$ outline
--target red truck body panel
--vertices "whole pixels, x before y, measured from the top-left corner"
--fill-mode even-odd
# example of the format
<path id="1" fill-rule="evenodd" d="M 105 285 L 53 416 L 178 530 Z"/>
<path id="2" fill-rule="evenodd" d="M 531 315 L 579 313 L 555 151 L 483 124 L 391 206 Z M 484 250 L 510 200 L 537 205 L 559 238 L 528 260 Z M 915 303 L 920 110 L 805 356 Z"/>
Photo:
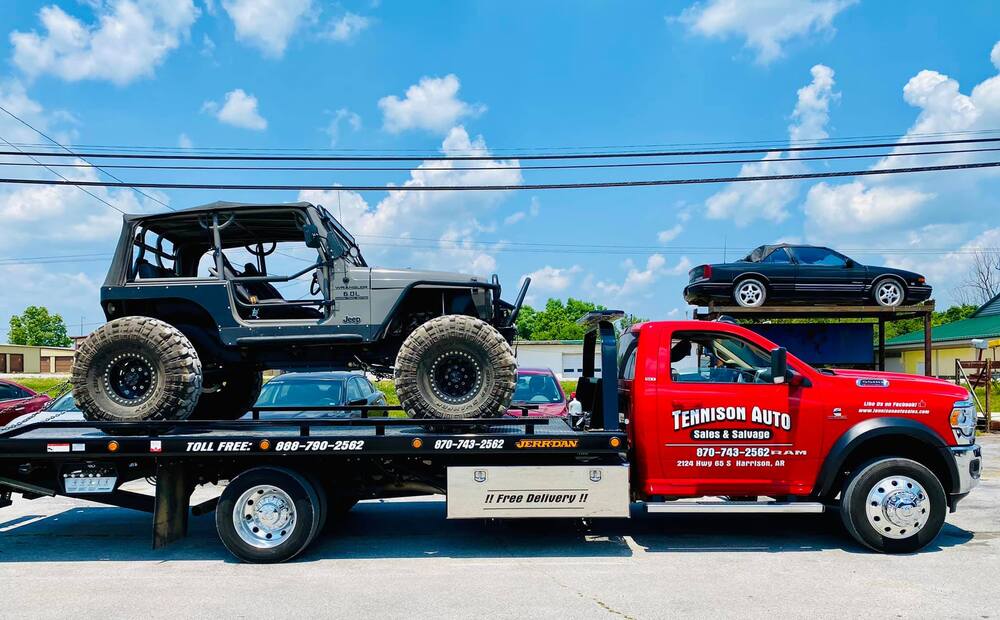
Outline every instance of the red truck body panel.
<path id="1" fill-rule="evenodd" d="M 714 381 L 695 374 L 680 375 L 671 357 L 675 346 L 682 352 L 689 338 L 717 334 L 771 353 L 778 345 L 738 325 L 722 322 L 674 321 L 647 323 L 633 327 L 632 332 L 638 339 L 634 363 L 634 377 L 621 377 L 619 385 L 629 424 L 637 491 L 646 496 L 697 496 L 706 495 L 761 496 L 808 495 L 813 492 L 824 460 L 840 437 L 856 424 L 874 418 L 904 418 L 921 423 L 947 445 L 957 444 L 948 419 L 955 402 L 969 398 L 965 389 L 942 380 L 903 374 L 852 370 L 818 371 L 790 354 L 786 357 L 793 378 L 785 383 Z M 713 371 L 702 368 L 702 374 L 709 377 Z"/>

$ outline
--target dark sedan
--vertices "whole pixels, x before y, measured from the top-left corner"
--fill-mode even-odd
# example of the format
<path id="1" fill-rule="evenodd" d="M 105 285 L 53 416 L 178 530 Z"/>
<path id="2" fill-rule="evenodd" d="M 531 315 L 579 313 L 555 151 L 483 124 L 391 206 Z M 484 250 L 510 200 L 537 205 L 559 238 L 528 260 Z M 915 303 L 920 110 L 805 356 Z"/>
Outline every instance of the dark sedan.
<path id="1" fill-rule="evenodd" d="M 309 407 L 324 406 L 386 405 L 386 396 L 376 389 L 365 376 L 347 372 L 316 372 L 312 373 L 289 373 L 277 376 L 264 384 L 256 404 L 258 406 L 273 406 L 288 407 L 287 411 L 259 413 L 262 419 L 361 418 L 361 410 L 335 411 L 313 410 Z M 385 414 L 377 411 L 372 414 L 379 417 Z M 252 415 L 248 413 L 244 418 L 249 419 Z"/>
<path id="2" fill-rule="evenodd" d="M 760 246 L 743 259 L 732 263 L 699 265 L 689 272 L 689 283 L 684 291 L 684 299 L 692 305 L 733 302 L 742 307 L 758 307 L 768 303 L 803 304 L 819 303 L 840 304 L 874 304 L 889 307 L 920 302 L 929 298 L 932 291 L 922 275 L 899 269 L 863 265 L 840 253 L 825 247 L 802 245 L 778 244 Z"/>

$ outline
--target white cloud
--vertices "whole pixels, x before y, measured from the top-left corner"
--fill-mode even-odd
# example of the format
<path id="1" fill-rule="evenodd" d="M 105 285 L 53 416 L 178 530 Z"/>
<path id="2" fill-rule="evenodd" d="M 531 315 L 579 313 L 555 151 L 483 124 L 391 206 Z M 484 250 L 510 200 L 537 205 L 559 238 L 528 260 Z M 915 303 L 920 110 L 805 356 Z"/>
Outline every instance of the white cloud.
<path id="1" fill-rule="evenodd" d="M 258 110 L 258 101 L 256 97 L 247 93 L 241 89 L 236 89 L 226 94 L 224 102 L 220 108 L 218 102 L 208 101 L 203 104 L 202 111 L 211 113 L 221 122 L 237 127 L 258 131 L 264 131 L 268 125 L 266 119 L 261 116 Z"/>
<path id="2" fill-rule="evenodd" d="M 652 297 L 657 292 L 653 286 L 663 276 L 680 275 L 685 273 L 691 268 L 691 262 L 686 256 L 682 256 L 674 267 L 667 267 L 666 258 L 660 254 L 653 254 L 648 257 L 643 269 L 638 268 L 631 259 L 627 259 L 623 264 L 627 272 L 623 282 L 619 283 L 615 282 L 599 281 L 594 285 L 602 299 L 607 298 L 619 303 L 624 302 L 633 302 L 636 297 Z"/>
<path id="3" fill-rule="evenodd" d="M 324 205 L 358 238 L 367 258 L 386 259 L 397 265 L 418 265 L 425 268 L 470 271 L 485 274 L 496 267 L 492 254 L 504 244 L 486 248 L 472 241 L 473 236 L 484 229 L 477 219 L 491 213 L 508 192 L 418 191 L 392 191 L 373 206 L 355 191 L 301 191 L 297 199 Z M 483 165 L 509 168 L 494 170 L 455 170 L 452 162 L 426 161 L 413 170 L 400 188 L 436 185 L 460 186 L 517 184 L 523 182 L 517 161 L 503 160 L 488 160 Z M 474 150 L 489 156 L 489 149 L 481 135 L 472 140 L 463 126 L 451 128 L 443 141 L 441 151 L 448 156 Z M 433 248 L 410 246 L 413 236 L 438 239 Z M 414 241 L 414 245 L 427 245 L 427 241 Z"/>
<path id="4" fill-rule="evenodd" d="M 222 0 L 223 7 L 234 23 L 237 39 L 259 49 L 266 57 L 279 58 L 283 56 L 290 38 L 309 16 L 313 8 L 313 0 Z"/>
<path id="5" fill-rule="evenodd" d="M 539 269 L 523 275 L 520 282 L 523 282 L 526 277 L 530 277 L 532 281 L 530 288 L 532 291 L 558 293 L 565 291 L 573 284 L 575 276 L 582 271 L 582 267 L 576 265 L 566 268 L 558 268 L 547 265 Z"/>
<path id="6" fill-rule="evenodd" d="M 371 20 L 367 17 L 348 12 L 340 18 L 331 23 L 323 34 L 324 37 L 337 42 L 352 42 L 366 29 L 370 26 Z"/>
<path id="7" fill-rule="evenodd" d="M 357 114 L 345 108 L 341 108 L 336 111 L 325 129 L 325 133 L 330 137 L 330 147 L 336 146 L 339 141 L 342 130 L 340 126 L 345 125 L 352 130 L 356 131 L 360 130 L 362 123 L 361 117 Z"/>
<path id="8" fill-rule="evenodd" d="M 807 236 L 812 242 L 832 243 L 847 236 L 877 236 L 883 238 L 886 233 L 901 223 L 912 221 L 919 208 L 934 198 L 934 194 L 926 193 L 904 186 L 883 186 L 868 188 L 860 180 L 851 183 L 838 185 L 819 183 L 809 190 L 804 206 L 806 218 L 805 227 Z"/>
<path id="9" fill-rule="evenodd" d="M 523 210 L 517 211 L 504 218 L 503 225 L 512 225 L 520 222 L 528 218 L 534 218 L 540 213 L 540 204 L 537 197 L 532 197 L 527 211 Z"/>
<path id="10" fill-rule="evenodd" d="M 810 191 L 805 204 L 805 228 L 809 240 L 856 244 L 895 230 L 898 238 L 921 238 L 925 244 L 935 242 L 926 232 L 948 225 L 953 232 L 959 224 L 973 224 L 980 229 L 998 223 L 994 216 L 1000 178 L 995 171 L 985 170 L 890 177 L 872 177 L 838 185 L 819 183 Z M 992 129 L 1000 124 L 1000 75 L 993 75 L 974 86 L 969 94 L 964 94 L 956 80 L 939 72 L 925 69 L 915 74 L 903 87 L 902 98 L 920 111 L 903 140 L 925 138 L 925 134 L 943 132 L 973 132 Z M 982 154 L 950 154 L 916 159 L 884 158 L 872 167 L 878 169 L 899 167 L 905 161 L 914 165 L 938 165 L 981 161 L 990 157 Z M 999 72 L 997 63 L 998 45 L 991 50 L 991 59 Z M 913 149 L 897 148 L 896 153 Z"/>
<path id="11" fill-rule="evenodd" d="M 785 221 L 789 214 L 787 208 L 799 193 L 799 181 L 760 181 L 729 184 L 706 201 L 706 214 L 708 218 L 732 220 L 737 226 L 744 226 L 758 219 L 779 222 Z M 829 104 L 840 96 L 834 90 L 834 71 L 825 65 L 816 65 L 811 69 L 812 81 L 797 91 L 797 102 L 792 115 L 793 122 L 788 126 L 791 140 L 814 140 L 828 137 L 825 128 L 828 119 Z M 768 154 L 758 163 L 743 164 L 739 172 L 739 177 L 795 174 L 808 171 L 805 165 L 791 157 L 785 157 L 776 151 Z"/>
<path id="12" fill-rule="evenodd" d="M 733 36 L 744 38 L 745 46 L 756 52 L 756 63 L 767 64 L 782 56 L 783 45 L 795 38 L 805 38 L 811 35 L 834 33 L 833 20 L 842 11 L 858 0 L 759 0 L 755 2 L 744 0 L 710 0 L 694 4 L 683 11 L 676 19 L 688 27 L 690 32 L 706 37 L 723 39 Z"/>
<path id="13" fill-rule="evenodd" d="M 377 104 L 384 114 L 384 128 L 391 133 L 397 133 L 411 129 L 421 129 L 434 132 L 445 132 L 463 118 L 480 116 L 487 108 L 481 104 L 470 104 L 461 100 L 457 97 L 460 86 L 459 78 L 452 73 L 441 78 L 423 76 L 418 83 L 409 87 L 403 99 L 393 95 L 381 98 Z"/>
<path id="14" fill-rule="evenodd" d="M 670 228 L 660 231 L 657 236 L 658 240 L 662 243 L 667 243 L 673 240 L 679 236 L 683 230 L 683 226 L 679 223 Z"/>
<path id="15" fill-rule="evenodd" d="M 178 138 L 178 147 L 185 150 L 191 150 L 194 146 L 193 142 L 187 134 L 181 133 Z"/>
<path id="16" fill-rule="evenodd" d="M 38 13 L 45 33 L 13 31 L 9 36 L 14 49 L 13 62 L 29 76 L 51 74 L 68 81 L 105 80 L 121 85 L 153 75 L 155 69 L 189 35 L 191 26 L 200 13 L 191 0 L 113 0 L 95 5 L 97 24 L 86 24 L 54 5 L 43 7 Z"/>

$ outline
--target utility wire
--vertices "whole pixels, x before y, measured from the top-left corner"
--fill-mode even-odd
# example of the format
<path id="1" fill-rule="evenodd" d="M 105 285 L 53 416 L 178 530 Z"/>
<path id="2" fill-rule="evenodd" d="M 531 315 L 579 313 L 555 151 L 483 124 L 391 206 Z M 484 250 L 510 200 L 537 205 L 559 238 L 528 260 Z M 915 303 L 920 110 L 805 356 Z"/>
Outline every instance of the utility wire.
<path id="1" fill-rule="evenodd" d="M 295 172 L 326 171 L 365 171 L 369 172 L 386 171 L 474 171 L 603 169 L 658 167 L 762 163 L 763 159 L 735 159 L 655 162 L 640 162 L 592 164 L 557 164 L 492 166 L 444 166 L 440 167 L 424 166 L 417 168 L 410 166 L 240 166 L 128 164 L 106 164 L 99 168 L 150 170 L 220 171 L 272 171 Z M 898 157 L 998 152 L 1000 147 L 975 149 L 958 149 L 849 155 L 828 155 L 793 158 L 785 161 L 822 161 L 893 158 Z M 36 162 L 0 162 L 0 166 L 25 167 L 49 166 L 59 168 L 72 168 L 85 167 L 78 164 L 44 164 Z"/>
<path id="2" fill-rule="evenodd" d="M 40 162 L 32 156 L 28 155 L 29 158 L 43 166 L 50 172 L 69 184 L 80 190 L 109 207 L 124 215 L 125 211 L 114 205 L 77 183 L 69 180 L 59 172 Z M 0 140 L 18 150 L 20 150 L 18 147 L 14 146 L 0 135 Z"/>
<path id="3" fill-rule="evenodd" d="M 822 138 L 790 141 L 786 138 L 763 140 L 688 142 L 619 145 L 581 146 L 517 147 L 485 147 L 466 149 L 461 152 L 538 151 L 562 151 L 644 149 L 670 147 L 758 145 L 795 145 L 847 143 L 891 139 L 994 134 L 1000 132 L 1000 128 L 941 132 L 927 132 L 883 134 L 837 138 Z M 337 153 L 360 152 L 399 152 L 416 153 L 439 152 L 431 149 L 401 148 L 390 148 L 372 149 L 339 147 L 333 148 L 300 147 L 294 148 L 262 147 L 203 147 L 183 148 L 168 146 L 104 145 L 92 145 L 82 144 L 77 147 L 101 150 L 136 151 L 163 151 L 179 153 L 193 153 L 218 151 L 229 152 L 320 152 Z M 43 147 L 49 145 L 37 143 L 15 143 L 24 147 Z"/>
<path id="4" fill-rule="evenodd" d="M 1 105 L 0 106 L 0 111 L 2 111 L 18 122 L 27 127 L 71 155 L 79 157 L 70 149 L 30 124 Z M 133 190 L 151 200 L 163 206 L 172 211 L 176 210 L 153 196 L 132 187 Z M 112 174 L 93 164 L 82 157 L 79 158 L 119 182 L 124 183 L 120 178 Z"/>
<path id="5" fill-rule="evenodd" d="M 101 187 L 122 187 L 129 186 L 165 189 L 227 190 L 280 191 L 308 190 L 321 191 L 415 191 L 419 192 L 436 191 L 493 191 L 619 188 L 711 184 L 766 181 L 797 180 L 859 176 L 882 176 L 926 172 L 981 169 L 1000 167 L 1000 161 L 901 168 L 857 170 L 790 174 L 699 178 L 570 183 L 422 186 L 344 185 L 262 185 L 229 183 L 215 184 L 147 182 L 129 184 L 99 181 L 59 181 L 43 179 L 0 178 L 0 183 L 35 185 L 79 185 Z"/>
<path id="6" fill-rule="evenodd" d="M 729 149 L 605 152 L 546 154 L 517 154 L 503 155 L 502 160 L 555 160 L 600 159 L 755 154 L 836 150 L 846 150 L 960 144 L 991 143 L 1000 142 L 1000 137 L 940 140 L 903 141 L 862 144 L 851 144 Z M 424 155 L 420 156 L 402 155 L 233 155 L 147 154 L 99 152 L 71 153 L 72 156 L 83 158 L 171 160 L 273 161 L 494 161 L 500 159 L 497 155 Z M 47 157 L 64 157 L 71 156 L 63 153 L 44 151 L 0 151 L 0 155 L 29 155 Z"/>

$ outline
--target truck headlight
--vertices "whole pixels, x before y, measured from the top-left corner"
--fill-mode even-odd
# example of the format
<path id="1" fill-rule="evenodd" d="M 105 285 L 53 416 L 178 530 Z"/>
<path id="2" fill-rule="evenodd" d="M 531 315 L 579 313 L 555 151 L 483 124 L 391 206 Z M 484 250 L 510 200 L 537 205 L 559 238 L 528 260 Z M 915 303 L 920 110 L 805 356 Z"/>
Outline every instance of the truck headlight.
<path id="1" fill-rule="evenodd" d="M 974 404 L 970 399 L 955 402 L 950 417 L 950 423 L 957 441 L 961 444 L 969 444 L 974 443 L 977 415 Z"/>

